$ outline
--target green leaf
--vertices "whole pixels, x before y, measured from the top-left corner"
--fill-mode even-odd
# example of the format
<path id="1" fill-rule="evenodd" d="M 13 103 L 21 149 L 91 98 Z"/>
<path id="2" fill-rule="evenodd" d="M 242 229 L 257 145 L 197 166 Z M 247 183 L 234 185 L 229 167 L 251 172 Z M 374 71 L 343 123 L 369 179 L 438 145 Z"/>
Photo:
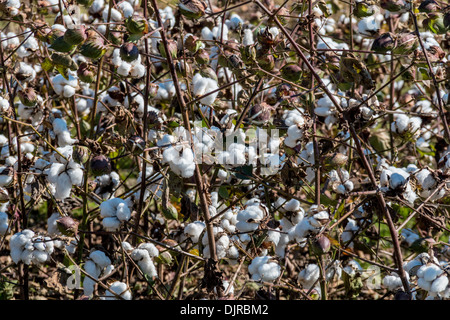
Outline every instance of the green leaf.
<path id="1" fill-rule="evenodd" d="M 238 167 L 237 167 L 233 170 L 235 170 L 234 174 L 236 178 L 245 180 L 253 176 L 253 166 L 251 165 L 246 165 Z"/>
<path id="2" fill-rule="evenodd" d="M 224 186 L 222 186 L 220 187 L 218 192 L 221 198 L 223 199 L 227 199 L 229 198 L 229 194 L 227 188 Z"/>
<path id="3" fill-rule="evenodd" d="M 50 72 L 54 67 L 53 63 L 52 62 L 49 58 L 44 58 L 46 59 L 42 62 L 41 66 L 45 71 Z"/>
<path id="4" fill-rule="evenodd" d="M 67 80 L 69 80 L 68 68 L 64 66 L 58 65 L 56 66 L 55 67 L 60 74 Z"/>

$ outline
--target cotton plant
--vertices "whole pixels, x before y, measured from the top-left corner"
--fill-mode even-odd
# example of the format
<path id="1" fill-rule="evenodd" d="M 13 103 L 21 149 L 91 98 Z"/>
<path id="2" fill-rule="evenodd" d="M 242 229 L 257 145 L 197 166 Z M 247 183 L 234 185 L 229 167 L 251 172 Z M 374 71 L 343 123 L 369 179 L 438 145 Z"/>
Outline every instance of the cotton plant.
<path id="1" fill-rule="evenodd" d="M 85 276 L 83 284 L 84 295 L 88 297 L 92 297 L 94 293 L 96 283 L 98 279 L 102 276 L 104 277 L 108 275 L 114 270 L 114 266 L 112 263 L 110 258 L 103 251 L 99 250 L 93 250 L 84 264 L 83 270 L 90 276 Z"/>
<path id="2" fill-rule="evenodd" d="M 346 226 L 341 236 L 341 239 L 344 244 L 345 245 L 349 248 L 354 248 L 354 242 L 349 240 L 355 239 L 354 238 L 355 234 L 359 231 L 360 227 L 354 219 L 349 218 L 348 217 Z"/>
<path id="3" fill-rule="evenodd" d="M 44 116 L 43 99 L 40 95 L 36 95 L 36 100 L 34 103 L 30 103 L 26 105 L 19 101 L 17 113 L 19 117 L 23 120 L 30 121 L 33 126 L 38 127 L 41 123 Z"/>
<path id="4" fill-rule="evenodd" d="M 430 263 L 420 267 L 417 271 L 417 283 L 418 287 L 428 292 L 428 298 L 437 298 L 444 294 L 447 289 L 449 282 L 447 274 L 444 270 L 443 266 L 439 264 Z"/>
<path id="5" fill-rule="evenodd" d="M 383 284 L 388 290 L 393 291 L 402 290 L 403 288 L 403 284 L 400 276 L 395 272 L 390 273 L 392 274 L 386 275 L 383 279 Z M 409 279 L 409 274 L 405 272 L 405 276 L 408 281 Z"/>
<path id="6" fill-rule="evenodd" d="M 69 71 L 68 79 L 64 78 L 61 74 L 59 74 L 50 79 L 52 80 L 54 91 L 59 95 L 65 98 L 69 98 L 75 95 L 76 91 L 79 89 L 79 85 L 77 76 L 75 75 L 71 75 Z"/>
<path id="7" fill-rule="evenodd" d="M 271 256 L 260 256 L 253 259 L 248 267 L 248 270 L 251 275 L 251 278 L 253 281 L 272 282 L 278 278 L 281 274 L 281 268 L 279 264 L 274 260 L 273 260 Z"/>
<path id="8" fill-rule="evenodd" d="M 300 223 L 305 217 L 305 212 L 301 205 L 299 201 L 295 199 L 287 200 L 279 196 L 274 205 L 277 209 L 282 215 L 280 222 L 281 232 L 273 231 L 278 234 L 278 240 L 275 244 L 275 252 L 279 257 L 284 258 L 285 256 L 286 248 L 289 243 L 294 240 L 294 232 L 296 225 Z"/>
<path id="9" fill-rule="evenodd" d="M 401 230 L 401 235 L 406 244 L 410 247 L 417 241 L 420 239 L 420 236 L 409 228 L 405 228 Z"/>
<path id="10" fill-rule="evenodd" d="M 395 113 L 394 116 L 394 120 L 391 125 L 391 131 L 402 136 L 414 136 L 420 133 L 420 129 L 422 124 L 422 119 L 419 117 L 409 117 L 408 115 L 401 113 Z"/>
<path id="11" fill-rule="evenodd" d="M 54 244 L 51 238 L 46 236 L 36 235 L 31 229 L 26 229 L 13 235 L 10 240 L 10 252 L 12 261 L 17 264 L 21 262 L 27 265 L 35 264 L 37 265 L 41 265 L 50 260 L 50 257 L 54 250 Z"/>
<path id="12" fill-rule="evenodd" d="M 106 200 L 110 198 L 110 197 L 114 197 L 115 192 L 118 187 L 120 183 L 120 177 L 117 173 L 113 171 L 113 172 L 99 176 L 96 177 L 94 182 L 96 183 L 95 189 L 94 192 L 98 195 L 104 200 Z"/>
<path id="13" fill-rule="evenodd" d="M 426 199 L 430 197 L 430 201 L 438 200 L 445 196 L 446 192 L 445 188 L 440 188 L 439 192 L 435 192 L 435 191 L 439 183 L 438 177 L 437 173 L 435 173 L 426 168 L 418 170 L 414 173 L 418 185 L 421 187 L 419 194 L 420 197 Z"/>
<path id="14" fill-rule="evenodd" d="M 128 206 L 126 201 L 120 198 L 112 198 L 102 202 L 99 207 L 100 209 L 100 215 L 103 219 L 102 224 L 106 231 L 115 231 L 119 230 L 122 223 L 130 220 L 131 216 L 131 211 Z"/>
<path id="15" fill-rule="evenodd" d="M 191 242 L 197 247 L 198 242 L 199 244 L 200 237 L 205 229 L 206 226 L 204 222 L 200 221 L 193 221 L 185 226 L 183 232 L 183 234 L 186 239 L 190 239 Z"/>

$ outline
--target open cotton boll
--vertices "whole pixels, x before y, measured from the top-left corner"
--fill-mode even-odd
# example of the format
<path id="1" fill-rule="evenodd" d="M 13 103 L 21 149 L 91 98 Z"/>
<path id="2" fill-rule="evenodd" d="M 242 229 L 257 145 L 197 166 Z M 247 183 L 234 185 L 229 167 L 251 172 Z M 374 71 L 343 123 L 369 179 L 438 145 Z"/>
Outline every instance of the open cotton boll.
<path id="1" fill-rule="evenodd" d="M 270 256 L 260 256 L 254 258 L 248 267 L 248 270 L 251 275 L 258 273 L 258 269 L 263 265 L 269 262 L 270 258 Z"/>
<path id="2" fill-rule="evenodd" d="M 7 213 L 3 212 L 0 211 L 0 235 L 3 236 L 8 232 L 9 232 L 9 226 L 8 217 Z"/>
<path id="3" fill-rule="evenodd" d="M 52 124 L 53 128 L 53 132 L 57 135 L 58 140 L 58 144 L 60 147 L 64 147 L 68 145 L 73 145 L 76 141 L 77 143 L 77 139 L 72 139 L 70 136 L 70 132 L 67 127 L 67 124 L 65 120 L 60 118 L 55 118 Z"/>
<path id="4" fill-rule="evenodd" d="M 414 242 L 420 238 L 418 234 L 414 233 L 412 230 L 405 228 L 404 230 L 403 228 L 401 234 L 408 246 L 411 246 Z"/>
<path id="5" fill-rule="evenodd" d="M 94 250 L 96 251 L 91 252 L 89 256 L 95 263 L 97 265 L 102 269 L 110 265 L 111 264 L 111 260 L 108 258 L 104 252 L 99 250 Z"/>
<path id="6" fill-rule="evenodd" d="M 146 250 L 151 258 L 156 257 L 159 255 L 159 251 L 156 247 L 156 246 L 151 243 L 141 243 L 138 248 L 141 249 Z"/>
<path id="7" fill-rule="evenodd" d="M 303 286 L 303 288 L 307 290 L 311 289 L 314 285 L 315 282 L 319 279 L 320 275 L 320 269 L 318 265 L 316 264 L 309 264 L 308 266 L 299 273 L 298 278 L 299 283 Z"/>
<path id="8" fill-rule="evenodd" d="M 394 291 L 395 290 L 403 287 L 402 281 L 400 277 L 399 277 L 397 273 L 393 272 L 391 275 L 387 275 L 383 280 L 383 285 L 388 288 L 388 290 Z M 407 273 L 406 276 L 407 277 L 408 277 Z"/>
<path id="9" fill-rule="evenodd" d="M 433 293 L 438 293 L 442 292 L 446 289 L 449 282 L 449 280 L 447 276 L 445 275 L 441 275 L 443 276 L 440 276 L 432 282 L 431 286 L 429 291 Z"/>
<path id="10" fill-rule="evenodd" d="M 271 262 L 261 265 L 258 269 L 258 273 L 261 277 L 262 281 L 269 282 L 276 280 L 280 275 L 281 273 L 281 267 L 275 262 Z"/>
<path id="11" fill-rule="evenodd" d="M 127 300 L 132 300 L 132 295 L 130 291 L 127 286 L 127 284 L 119 281 L 115 281 L 110 287 L 109 290 L 105 290 L 105 297 L 101 298 L 104 300 L 116 300 L 118 299 L 112 292 L 121 297 L 122 299 Z"/>
<path id="12" fill-rule="evenodd" d="M 195 97 L 199 97 L 209 93 L 219 88 L 217 82 L 213 79 L 205 77 L 202 77 L 200 73 L 194 75 L 192 82 L 193 82 L 193 93 Z M 211 94 L 201 99 L 200 103 L 204 105 L 209 106 L 213 104 L 218 94 L 218 90 L 217 92 Z"/>
<path id="13" fill-rule="evenodd" d="M 199 237 L 206 226 L 204 223 L 205 222 L 198 221 L 194 221 L 186 226 L 184 230 L 184 234 L 189 237 L 190 237 L 193 243 L 198 243 L 199 239 Z"/>
<path id="14" fill-rule="evenodd" d="M 239 211 L 236 218 L 237 218 L 236 228 L 240 231 L 243 232 L 253 231 L 257 229 L 261 221 L 265 216 L 264 211 L 257 205 L 247 206 L 244 210 Z"/>

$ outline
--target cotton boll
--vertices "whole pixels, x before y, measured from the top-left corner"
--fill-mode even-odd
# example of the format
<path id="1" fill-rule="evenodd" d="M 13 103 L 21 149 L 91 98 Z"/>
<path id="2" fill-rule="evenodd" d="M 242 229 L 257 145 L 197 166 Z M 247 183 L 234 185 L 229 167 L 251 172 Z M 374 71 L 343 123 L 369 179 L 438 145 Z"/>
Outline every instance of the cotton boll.
<path id="1" fill-rule="evenodd" d="M 102 220 L 102 224 L 106 231 L 116 231 L 120 228 L 121 222 L 115 217 L 107 217 Z"/>
<path id="2" fill-rule="evenodd" d="M 157 271 L 151 258 L 145 258 L 138 262 L 139 267 L 141 268 L 142 272 L 150 277 L 157 277 Z"/>
<path id="3" fill-rule="evenodd" d="M 112 293 L 113 292 L 121 297 L 125 300 L 130 300 L 132 299 L 132 295 L 127 286 L 126 283 L 120 282 L 121 281 L 117 281 L 112 284 L 108 290 L 106 290 L 104 300 L 117 300 L 116 296 Z M 111 292 L 109 290 L 111 290 Z"/>
<path id="4" fill-rule="evenodd" d="M 159 251 L 156 247 L 156 246 L 150 243 L 141 243 L 143 244 L 139 245 L 139 249 L 143 249 L 145 250 L 149 253 L 149 257 L 154 258 L 152 257 L 156 257 L 159 255 Z"/>
<path id="5" fill-rule="evenodd" d="M 446 289 L 449 282 L 448 278 L 446 275 L 442 275 L 432 282 L 431 286 L 429 291 L 433 293 L 438 293 L 442 292 Z"/>
<path id="6" fill-rule="evenodd" d="M 431 290 L 431 282 L 427 281 L 423 278 L 418 278 L 417 283 L 418 286 L 423 289 L 429 291 Z"/>
<path id="7" fill-rule="evenodd" d="M 4 212 L 1 212 L 0 210 L 0 235 L 3 236 L 9 231 L 8 215 Z"/>
<path id="8" fill-rule="evenodd" d="M 303 288 L 307 290 L 311 289 L 314 285 L 315 282 L 319 279 L 320 273 L 320 269 L 318 265 L 316 264 L 309 264 L 306 268 L 301 271 L 298 276 L 298 280 L 303 287 Z"/>
<path id="9" fill-rule="evenodd" d="M 117 218 L 121 221 L 128 221 L 131 217 L 131 212 L 125 202 L 123 202 L 118 204 L 116 210 L 116 214 Z"/>
<path id="10" fill-rule="evenodd" d="M 383 280 L 383 285 L 387 287 L 388 289 L 392 291 L 399 288 L 402 288 L 403 286 L 401 279 L 396 273 L 392 273 L 392 275 L 387 275 Z"/>
<path id="11" fill-rule="evenodd" d="M 200 221 L 194 221 L 186 226 L 184 230 L 184 234 L 191 238 L 192 242 L 194 243 L 198 243 L 199 239 L 199 237 L 204 229 L 206 227 L 204 223 Z"/>
<path id="12" fill-rule="evenodd" d="M 91 252 L 89 257 L 102 269 L 106 267 L 111 264 L 111 261 L 106 255 L 103 251 L 97 250 L 92 252 Z"/>
<path id="13" fill-rule="evenodd" d="M 249 273 L 253 275 L 254 274 L 258 274 L 258 271 L 260 267 L 267 263 L 270 259 L 270 257 L 268 256 L 262 256 L 258 257 L 255 257 L 252 261 L 248 268 Z"/>

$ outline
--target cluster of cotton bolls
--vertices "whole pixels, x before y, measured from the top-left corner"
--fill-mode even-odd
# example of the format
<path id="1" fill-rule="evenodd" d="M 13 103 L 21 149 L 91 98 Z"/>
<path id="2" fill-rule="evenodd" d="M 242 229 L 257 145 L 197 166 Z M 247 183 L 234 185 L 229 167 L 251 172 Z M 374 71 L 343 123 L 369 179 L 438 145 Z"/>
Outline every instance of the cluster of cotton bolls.
<path id="1" fill-rule="evenodd" d="M 314 289 L 318 292 L 320 292 L 320 288 L 318 280 L 320 276 L 320 267 L 316 264 L 308 264 L 305 268 L 300 271 L 298 275 L 298 281 L 302 286 L 303 288 L 307 290 Z"/>
<path id="2" fill-rule="evenodd" d="M 351 241 L 356 233 L 360 228 L 357 223 L 354 219 L 349 218 L 348 217 L 346 226 L 341 236 L 342 241 L 348 248 L 352 248 L 355 246 L 354 245 L 353 241 L 349 242 Z"/>
<path id="3" fill-rule="evenodd" d="M 419 288 L 427 291 L 427 295 L 426 300 L 432 300 L 444 298 L 448 298 L 450 295 L 450 289 L 448 286 L 449 280 L 446 272 L 447 262 L 443 261 L 438 261 L 436 257 L 432 257 L 427 253 L 421 253 L 411 260 L 404 263 L 403 268 L 404 267 L 406 279 L 411 283 L 414 280 Z M 403 285 L 399 276 L 397 273 L 393 272 L 392 274 L 386 276 L 383 280 L 383 285 L 392 291 L 400 289 L 404 286 Z M 412 298 L 415 299 L 417 295 L 415 291 Z"/>
<path id="4" fill-rule="evenodd" d="M 97 250 L 93 250 L 90 254 L 84 265 L 84 271 L 90 276 L 85 276 L 83 283 L 84 296 L 85 295 L 89 297 L 93 295 L 95 288 L 96 280 L 98 280 L 100 276 L 106 276 L 110 274 L 114 269 L 114 265 L 112 265 L 111 260 L 103 251 Z"/>
<path id="5" fill-rule="evenodd" d="M 137 248 L 133 248 L 128 242 L 123 242 L 122 245 L 125 251 L 129 252 L 132 259 L 137 263 L 140 268 L 142 272 L 150 277 L 156 277 L 158 276 L 156 268 L 154 264 L 153 258 L 159 256 L 159 251 L 156 246 L 150 243 L 141 243 Z"/>
<path id="6" fill-rule="evenodd" d="M 125 77 L 130 76 L 134 78 L 140 78 L 144 76 L 146 70 L 144 66 L 141 62 L 141 57 L 139 54 L 136 59 L 129 62 L 125 61 L 124 62 L 120 56 L 120 49 L 114 49 L 112 57 L 112 61 L 113 65 L 117 67 L 117 73 Z"/>
<path id="7" fill-rule="evenodd" d="M 103 218 L 102 223 L 106 231 L 115 231 L 119 230 L 122 222 L 128 221 L 131 217 L 131 212 L 128 206 L 126 201 L 120 198 L 112 198 L 101 203 L 99 207 L 100 209 L 100 216 Z"/>
<path id="8" fill-rule="evenodd" d="M 406 244 L 410 247 L 418 240 L 420 239 L 419 235 L 414 232 L 411 229 L 405 228 L 401 230 L 401 235 Z"/>
<path id="9" fill-rule="evenodd" d="M 185 226 L 184 229 L 183 234 L 184 238 L 181 239 L 183 240 L 189 238 L 190 240 L 194 245 L 194 249 L 198 247 L 199 240 L 206 226 L 204 222 L 200 221 L 193 221 Z"/>
<path id="10" fill-rule="evenodd" d="M 438 192 L 435 192 L 438 185 L 438 175 L 434 173 L 428 169 L 424 168 L 425 169 L 420 169 L 415 172 L 414 173 L 417 183 L 421 188 L 419 194 L 419 196 L 426 199 L 431 196 L 430 201 L 441 199 L 446 194 L 446 190 L 442 186 Z"/>
<path id="11" fill-rule="evenodd" d="M 348 171 L 344 169 L 338 168 L 340 169 L 330 171 L 329 175 L 330 183 L 332 188 L 336 193 L 345 195 L 352 191 L 354 186 L 352 181 L 350 180 L 350 176 Z"/>
<path id="12" fill-rule="evenodd" d="M 313 167 L 314 167 L 315 161 L 314 150 L 314 146 L 313 142 L 308 142 L 302 150 L 299 155 L 297 159 L 297 164 L 301 165 L 306 167 L 306 178 L 308 182 L 312 182 L 315 178 L 315 171 Z"/>
<path id="13" fill-rule="evenodd" d="M 46 236 L 36 235 L 32 230 L 26 229 L 21 232 L 19 232 L 13 235 L 10 240 L 10 252 L 12 261 L 17 264 L 22 261 L 25 265 L 36 264 L 40 265 L 44 263 L 50 259 L 50 257 L 54 250 L 54 244 L 51 238 Z"/>
<path id="14" fill-rule="evenodd" d="M 280 265 L 276 262 L 272 260 L 271 261 L 272 257 L 268 256 L 262 256 L 258 257 L 255 257 L 252 261 L 250 265 L 248 266 L 248 270 L 252 277 L 252 280 L 256 281 L 271 282 L 275 281 L 279 277 L 281 273 L 281 269 Z"/>
<path id="15" fill-rule="evenodd" d="M 36 95 L 36 103 L 30 106 L 31 105 L 26 105 L 20 102 L 19 101 L 17 112 L 18 116 L 23 120 L 30 120 L 32 125 L 36 127 L 41 123 L 44 116 L 44 111 L 42 107 L 43 102 L 43 98 L 39 95 Z"/>
<path id="16" fill-rule="evenodd" d="M 194 153 L 189 144 L 190 139 L 189 137 L 190 133 L 183 127 L 177 127 L 174 131 L 172 135 L 166 134 L 157 143 L 158 146 L 166 146 L 163 150 L 163 163 L 168 163 L 172 171 L 178 175 L 182 176 L 184 178 L 193 177 L 195 168 Z"/>
<path id="17" fill-rule="evenodd" d="M 325 118 L 324 122 L 329 130 L 333 124 L 337 123 L 338 119 L 336 107 L 330 97 L 326 95 L 318 100 L 316 108 L 314 109 L 314 113 L 318 116 Z M 342 97 L 339 102 L 341 107 L 347 108 L 348 104 L 345 98 Z M 342 96 L 342 92 L 339 91 L 337 94 Z"/>
<path id="18" fill-rule="evenodd" d="M 402 195 L 405 200 L 412 204 L 417 199 L 417 195 L 413 189 L 410 183 L 410 175 L 418 168 L 414 165 L 409 165 L 406 169 L 402 168 L 397 168 L 393 166 L 389 166 L 384 162 L 380 160 L 379 166 L 382 170 L 380 176 L 380 190 L 383 192 L 395 192 Z"/>

